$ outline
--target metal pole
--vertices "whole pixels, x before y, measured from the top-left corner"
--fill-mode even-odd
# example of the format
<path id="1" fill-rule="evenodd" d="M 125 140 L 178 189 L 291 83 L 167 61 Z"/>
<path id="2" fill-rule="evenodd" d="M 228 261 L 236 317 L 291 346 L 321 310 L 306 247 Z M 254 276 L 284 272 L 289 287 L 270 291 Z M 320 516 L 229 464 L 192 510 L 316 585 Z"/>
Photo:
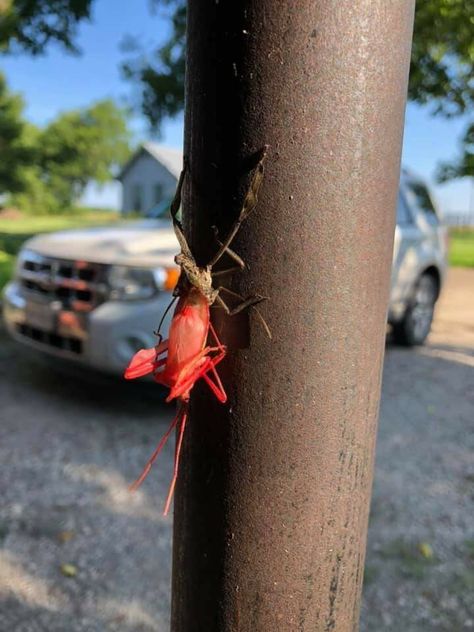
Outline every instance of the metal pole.
<path id="1" fill-rule="evenodd" d="M 214 251 L 212 224 L 225 233 L 240 208 L 253 154 L 265 144 L 270 145 L 260 203 L 239 234 L 234 247 L 249 265 L 243 274 L 235 275 L 232 287 L 245 295 L 258 292 L 271 298 L 261 307 L 274 335 L 270 342 L 252 314 L 222 326 L 232 350 L 222 374 L 229 393 L 229 406 L 216 404 L 204 385 L 194 392 L 175 504 L 172 619 L 173 632 L 353 631 L 357 630 L 380 389 L 399 166 L 414 6 L 413 0 L 247 0 L 240 2 L 189 0 L 185 148 L 191 162 L 185 193 L 186 229 L 196 255 L 204 263 Z"/>

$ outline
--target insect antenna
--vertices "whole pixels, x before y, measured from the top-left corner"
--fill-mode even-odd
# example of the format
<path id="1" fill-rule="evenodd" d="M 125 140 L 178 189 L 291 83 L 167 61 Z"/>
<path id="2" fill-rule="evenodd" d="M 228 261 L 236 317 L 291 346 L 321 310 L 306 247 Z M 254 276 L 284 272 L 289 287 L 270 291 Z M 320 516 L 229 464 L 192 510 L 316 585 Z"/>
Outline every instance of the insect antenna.
<path id="1" fill-rule="evenodd" d="M 153 333 L 159 338 L 159 342 L 161 342 L 162 338 L 163 338 L 160 332 L 163 323 L 166 316 L 177 299 L 178 297 L 176 296 L 172 298 L 172 299 L 165 310 L 162 316 L 158 326 L 156 330 Z"/>

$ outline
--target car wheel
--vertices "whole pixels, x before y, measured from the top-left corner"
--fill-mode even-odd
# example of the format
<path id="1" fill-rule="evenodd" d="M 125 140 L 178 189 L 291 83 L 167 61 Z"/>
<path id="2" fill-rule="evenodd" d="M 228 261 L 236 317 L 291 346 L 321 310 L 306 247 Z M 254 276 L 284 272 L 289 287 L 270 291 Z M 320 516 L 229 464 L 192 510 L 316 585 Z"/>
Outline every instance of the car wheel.
<path id="1" fill-rule="evenodd" d="M 409 346 L 422 345 L 425 341 L 430 331 L 434 313 L 434 309 L 438 293 L 438 289 L 436 281 L 432 275 L 424 274 L 420 278 L 415 286 L 413 296 L 406 310 L 402 320 L 393 325 L 393 337 L 395 342 L 400 345 Z"/>

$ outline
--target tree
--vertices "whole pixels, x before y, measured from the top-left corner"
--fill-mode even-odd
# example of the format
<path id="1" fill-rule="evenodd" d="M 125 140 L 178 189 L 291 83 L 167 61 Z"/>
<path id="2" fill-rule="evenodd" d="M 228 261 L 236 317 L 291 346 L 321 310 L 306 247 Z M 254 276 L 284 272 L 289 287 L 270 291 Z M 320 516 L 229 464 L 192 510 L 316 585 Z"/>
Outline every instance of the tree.
<path id="1" fill-rule="evenodd" d="M 462 139 L 462 145 L 463 149 L 461 154 L 458 159 L 451 163 L 442 163 L 439 168 L 437 174 L 439 182 L 444 182 L 452 179 L 466 177 L 474 177 L 474 122 L 467 129 Z"/>
<path id="2" fill-rule="evenodd" d="M 110 100 L 102 100 L 87 108 L 63 113 L 43 129 L 36 131 L 34 142 L 36 163 L 23 171 L 27 189 L 21 194 L 13 198 L 14 203 L 24 210 L 32 212 L 59 212 L 69 209 L 78 199 L 91 180 L 103 184 L 113 179 L 116 169 L 126 161 L 130 152 L 129 144 L 130 134 L 127 125 L 127 113 Z"/>
<path id="3" fill-rule="evenodd" d="M 29 144 L 26 134 L 26 125 L 23 119 L 23 102 L 20 96 L 9 92 L 5 78 L 0 73 L 0 154 L 2 158 L 0 162 L 0 194 L 21 191 L 24 186 L 23 167 L 32 161 L 32 148 Z"/>
<path id="4" fill-rule="evenodd" d="M 418 0 L 416 4 L 414 38 L 412 52 L 408 96 L 411 101 L 432 107 L 433 114 L 449 117 L 470 113 L 474 110 L 474 0 Z M 173 27 L 168 41 L 147 56 L 142 50 L 134 59 L 124 63 L 125 76 L 141 85 L 141 110 L 153 126 L 158 127 L 166 117 L 173 116 L 182 110 L 184 103 L 183 83 L 184 79 L 185 24 L 186 0 L 161 0 L 161 4 L 170 8 Z M 444 177 L 455 177 L 474 174 L 472 148 L 474 122 L 464 137 L 463 155 L 452 167 L 443 170 Z"/>
<path id="5" fill-rule="evenodd" d="M 418 0 L 416 4 L 414 37 L 408 95 L 410 100 L 419 104 L 431 106 L 433 114 L 451 117 L 473 112 L 474 106 L 474 0 Z M 182 111 L 184 103 L 184 66 L 186 0 L 152 0 L 153 4 L 165 7 L 172 24 L 171 32 L 167 41 L 152 51 L 144 51 L 135 43 L 133 56 L 123 64 L 123 74 L 140 88 L 140 109 L 155 129 L 159 128 L 165 118 L 174 116 Z M 78 22 L 90 18 L 93 0 L 0 0 L 0 51 L 24 50 L 34 54 L 42 53 L 50 41 L 58 42 L 71 51 L 77 50 L 74 44 Z M 464 173 L 464 169 L 458 169 L 455 165 L 465 165 L 468 175 L 472 175 L 472 146 L 465 142 L 460 158 L 450 169 L 443 169 L 444 177 L 456 177 L 456 173 Z M 464 137 L 465 141 L 473 136 L 468 130 Z"/>
<path id="6" fill-rule="evenodd" d="M 77 32 L 77 26 L 81 20 L 90 19 L 92 0 L 0 0 L 0 51 L 9 52 L 22 50 L 36 55 L 44 52 L 47 45 L 52 41 L 56 41 L 71 52 L 78 52 L 74 42 Z"/>
<path id="7" fill-rule="evenodd" d="M 142 113 L 146 116 L 153 128 L 158 129 L 165 118 L 175 116 L 183 110 L 184 104 L 185 43 L 186 15 L 186 0 L 161 0 L 162 4 L 171 8 L 169 15 L 172 26 L 171 33 L 167 41 L 150 54 L 146 54 L 136 41 L 128 40 L 126 48 L 136 55 L 122 65 L 124 77 L 139 85 L 141 92 L 140 100 Z"/>
<path id="8" fill-rule="evenodd" d="M 470 0 L 419 0 L 416 4 L 414 33 L 408 98 L 423 105 L 427 104 L 433 107 L 433 113 L 454 116 L 472 111 L 474 104 L 474 2 Z"/>
<path id="9" fill-rule="evenodd" d="M 168 16 L 172 23 L 171 33 L 167 41 L 150 53 L 144 52 L 137 41 L 129 40 L 125 49 L 134 53 L 134 57 L 125 62 L 122 67 L 125 78 L 130 80 L 140 88 L 140 103 L 141 111 L 147 117 L 153 129 L 158 129 L 166 118 L 173 117 L 180 113 L 184 106 L 184 85 L 186 30 L 186 0 L 154 0 L 155 4 L 161 4 L 169 8 Z"/>
<path id="10" fill-rule="evenodd" d="M 474 107 L 474 2 L 470 0 L 418 0 L 416 6 L 414 36 L 408 97 L 413 101 L 432 106 L 434 114 L 450 117 L 467 114 L 472 118 Z M 454 162 L 441 164 L 436 174 L 441 182 L 460 177 L 474 176 L 474 120 L 470 120 L 461 141 L 461 154 Z"/>
<path id="11" fill-rule="evenodd" d="M 60 207 L 67 208 L 82 194 L 89 181 L 93 180 L 102 184 L 114 178 L 113 169 L 125 162 L 129 155 L 129 145 L 130 135 L 127 127 L 126 112 L 110 100 L 103 100 L 85 109 L 64 113 L 42 130 L 38 139 L 38 166 L 42 180 L 50 191 L 54 193 Z"/>

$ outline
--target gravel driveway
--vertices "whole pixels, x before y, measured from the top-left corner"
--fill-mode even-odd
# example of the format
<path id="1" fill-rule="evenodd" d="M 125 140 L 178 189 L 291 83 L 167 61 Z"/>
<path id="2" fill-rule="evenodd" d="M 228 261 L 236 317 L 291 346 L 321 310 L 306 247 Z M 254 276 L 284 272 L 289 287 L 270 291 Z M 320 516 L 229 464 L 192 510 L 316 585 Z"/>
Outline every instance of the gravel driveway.
<path id="1" fill-rule="evenodd" d="M 166 450 L 150 481 L 133 498 L 126 491 L 127 484 L 137 474 L 165 427 L 169 415 L 151 385 L 118 382 L 98 376 L 85 379 L 47 366 L 0 332 L 0 460 L 2 464 L 0 522 L 0 632 L 147 632 L 168 630 L 171 520 L 161 517 L 161 504 L 167 487 L 172 459 L 172 445 Z M 451 270 L 429 345 L 414 351 L 387 346 L 376 475 L 369 540 L 361 631 L 454 632 L 474 628 L 474 270 Z"/>

